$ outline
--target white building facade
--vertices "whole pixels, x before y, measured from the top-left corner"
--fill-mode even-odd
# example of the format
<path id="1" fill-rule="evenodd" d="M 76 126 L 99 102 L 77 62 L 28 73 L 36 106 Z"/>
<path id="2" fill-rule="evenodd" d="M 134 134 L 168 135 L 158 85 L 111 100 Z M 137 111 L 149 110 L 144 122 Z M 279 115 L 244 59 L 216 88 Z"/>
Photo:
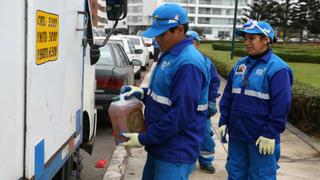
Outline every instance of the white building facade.
<path id="1" fill-rule="evenodd" d="M 235 1 L 237 0 L 128 0 L 127 18 L 123 20 L 119 21 L 117 29 L 127 29 L 128 34 L 136 34 L 138 31 L 147 29 L 150 25 L 151 21 L 150 20 L 152 13 L 158 6 L 164 3 L 177 3 L 184 7 L 187 10 L 189 19 L 189 25 L 190 29 L 198 29 L 203 30 L 203 34 L 205 35 L 206 39 L 213 40 L 223 39 L 228 40 L 232 38 L 233 22 L 234 17 Z M 252 0 L 238 0 L 238 4 L 237 21 L 239 22 L 245 12 L 244 9 L 250 8 L 246 5 L 252 3 Z M 107 22 L 104 27 L 111 28 L 114 22 L 109 21 L 105 21 Z M 104 17 L 100 19 L 106 19 L 106 14 L 98 10 L 98 16 Z M 101 7 L 105 7 L 105 0 L 97 0 Z M 106 22 L 99 22 L 100 28 Z M 277 0 L 280 2 L 284 2 L 284 0 Z"/>
<path id="2" fill-rule="evenodd" d="M 233 23 L 234 15 L 235 4 L 235 0 L 159 0 L 159 4 L 166 3 L 178 3 L 184 7 L 188 12 L 189 21 L 189 25 L 190 29 L 199 28 L 203 30 L 203 33 L 207 39 L 214 40 L 221 39 L 225 39 L 227 40 L 232 38 Z M 251 0 L 238 0 L 238 8 L 237 19 L 240 20 L 243 16 L 245 8 L 248 8 L 247 4 L 251 4 Z"/>

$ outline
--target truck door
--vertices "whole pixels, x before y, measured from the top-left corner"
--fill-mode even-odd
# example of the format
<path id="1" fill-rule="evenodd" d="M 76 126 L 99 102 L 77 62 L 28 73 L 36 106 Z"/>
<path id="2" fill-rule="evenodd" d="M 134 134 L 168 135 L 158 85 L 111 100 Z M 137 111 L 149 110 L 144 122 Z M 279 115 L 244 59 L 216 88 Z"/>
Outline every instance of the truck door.
<path id="1" fill-rule="evenodd" d="M 83 35 L 83 31 L 76 31 L 84 27 L 84 14 L 78 13 L 80 11 L 84 11 L 84 1 L 72 0 L 58 2 L 54 1 L 28 0 L 27 15 L 27 32 L 26 87 L 26 126 L 25 173 L 26 178 L 51 178 L 59 169 L 82 140 L 81 133 L 82 99 L 83 75 L 83 48 L 82 43 Z"/>

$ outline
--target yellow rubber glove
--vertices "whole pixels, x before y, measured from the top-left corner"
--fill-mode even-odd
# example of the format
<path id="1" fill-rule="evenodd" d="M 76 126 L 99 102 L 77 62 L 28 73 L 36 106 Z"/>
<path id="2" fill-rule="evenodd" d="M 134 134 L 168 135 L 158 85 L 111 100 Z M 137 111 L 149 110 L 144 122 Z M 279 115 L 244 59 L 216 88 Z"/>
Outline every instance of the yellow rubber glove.
<path id="1" fill-rule="evenodd" d="M 129 140 L 129 141 L 121 143 L 120 145 L 122 146 L 129 147 L 140 147 L 144 145 L 141 145 L 138 139 L 138 137 L 139 133 L 124 133 L 123 136 L 124 136 L 130 139 Z"/>
<path id="2" fill-rule="evenodd" d="M 256 144 L 257 147 L 259 144 L 259 153 L 265 155 L 272 155 L 274 151 L 275 145 L 275 139 L 271 139 L 261 136 L 257 139 Z"/>
<path id="3" fill-rule="evenodd" d="M 224 137 L 225 137 L 226 133 L 227 125 L 223 125 L 219 127 L 219 134 L 221 138 Z"/>

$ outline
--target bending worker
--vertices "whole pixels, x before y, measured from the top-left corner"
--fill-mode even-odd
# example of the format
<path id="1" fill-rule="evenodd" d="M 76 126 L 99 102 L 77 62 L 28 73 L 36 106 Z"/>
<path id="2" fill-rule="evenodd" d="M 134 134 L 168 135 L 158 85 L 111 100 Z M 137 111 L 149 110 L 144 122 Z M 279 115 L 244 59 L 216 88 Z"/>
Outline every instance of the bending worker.
<path id="1" fill-rule="evenodd" d="M 147 158 L 143 173 L 143 180 L 186 180 L 189 176 L 200 152 L 200 145 L 204 138 L 204 134 L 206 126 L 207 115 L 210 68 L 199 51 L 194 47 L 192 38 L 187 38 L 185 33 L 188 31 L 188 19 L 186 11 L 180 5 L 174 4 L 163 4 L 156 9 L 152 15 L 153 21 L 151 27 L 144 32 L 143 36 L 152 38 L 154 36 L 160 48 L 161 54 L 159 60 L 152 75 L 148 89 L 142 89 L 138 87 L 128 86 L 122 88 L 122 92 L 128 98 L 135 96 L 141 99 L 145 104 L 145 118 L 147 130 L 142 133 L 131 133 L 125 134 L 130 140 L 122 144 L 125 146 L 139 146 L 144 145 L 147 152 Z"/>
<path id="2" fill-rule="evenodd" d="M 260 22 L 249 20 L 236 34 L 244 38 L 244 42 L 248 55 L 238 61 L 229 74 L 227 82 L 220 104 L 220 109 L 221 115 L 219 123 L 219 132 L 222 137 L 228 132 L 229 136 L 228 153 L 228 158 L 226 166 L 229 180 L 268 180 L 276 180 L 277 163 L 280 153 L 280 134 L 285 130 L 287 118 L 287 114 L 290 110 L 291 96 L 291 88 L 293 77 L 290 67 L 269 48 L 270 43 L 274 40 L 274 32 L 271 26 L 266 22 Z"/>
<path id="3" fill-rule="evenodd" d="M 209 103 L 208 108 L 208 112 L 207 125 L 205 133 L 205 138 L 201 145 L 200 154 L 198 158 L 199 164 L 201 169 L 205 172 L 211 174 L 215 173 L 215 169 L 212 163 L 214 160 L 214 153 L 215 143 L 213 138 L 213 134 L 211 120 L 209 119 L 217 113 L 216 102 L 216 98 L 219 97 L 218 90 L 219 90 L 220 82 L 220 77 L 215 67 L 212 62 L 208 57 L 203 55 L 206 60 L 210 65 L 211 66 L 210 71 L 210 76 L 209 95 L 208 99 Z M 197 32 L 189 30 L 186 34 L 188 36 L 193 38 L 193 42 L 194 46 L 198 49 L 200 45 L 200 38 Z"/>

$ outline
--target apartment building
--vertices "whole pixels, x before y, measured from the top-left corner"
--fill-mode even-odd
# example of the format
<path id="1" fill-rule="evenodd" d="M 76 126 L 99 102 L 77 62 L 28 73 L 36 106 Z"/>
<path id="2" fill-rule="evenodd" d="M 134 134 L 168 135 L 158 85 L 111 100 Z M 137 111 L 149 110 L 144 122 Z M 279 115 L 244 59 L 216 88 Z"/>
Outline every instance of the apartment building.
<path id="1" fill-rule="evenodd" d="M 234 14 L 235 4 L 235 0 L 161 0 L 160 4 L 163 3 L 172 3 L 172 2 L 181 4 L 188 12 L 189 22 L 189 26 L 191 29 L 200 28 L 207 39 L 231 39 L 232 35 Z M 248 7 L 247 4 L 251 3 L 251 0 L 238 0 L 238 4 L 237 19 L 239 20 L 243 17 L 244 9 Z"/>
<path id="2" fill-rule="evenodd" d="M 104 29 L 109 29 L 113 26 L 115 22 L 113 21 L 108 21 L 106 11 L 106 0 L 90 0 L 91 11 L 92 15 L 93 25 L 97 31 L 104 31 Z M 124 19 L 118 22 L 117 28 L 118 30 L 127 31 L 128 28 L 127 23 L 127 18 Z"/>
<path id="3" fill-rule="evenodd" d="M 156 8 L 158 4 L 158 0 L 128 0 L 128 6 L 127 13 L 128 11 L 127 18 L 127 22 L 129 30 L 129 34 L 134 34 L 140 30 L 144 30 L 149 26 L 151 22 L 150 19 L 153 12 Z"/>
<path id="4" fill-rule="evenodd" d="M 189 18 L 189 25 L 190 29 L 201 29 L 206 38 L 211 40 L 224 39 L 231 39 L 232 35 L 235 4 L 235 0 L 128 0 L 127 18 L 119 22 L 117 29 L 124 29 L 129 34 L 134 34 L 141 30 L 145 30 L 150 25 L 151 21 L 150 21 L 152 13 L 158 6 L 164 3 L 177 3 L 184 7 L 187 10 Z M 108 22 L 106 16 L 105 10 L 106 4 L 105 0 L 89 0 L 92 1 L 96 1 L 98 5 L 97 12 L 97 27 L 111 28 L 114 22 Z M 237 22 L 243 17 L 245 7 L 248 8 L 247 4 L 251 4 L 253 0 L 238 0 Z M 283 2 L 285 0 L 278 0 L 279 2 Z"/>

